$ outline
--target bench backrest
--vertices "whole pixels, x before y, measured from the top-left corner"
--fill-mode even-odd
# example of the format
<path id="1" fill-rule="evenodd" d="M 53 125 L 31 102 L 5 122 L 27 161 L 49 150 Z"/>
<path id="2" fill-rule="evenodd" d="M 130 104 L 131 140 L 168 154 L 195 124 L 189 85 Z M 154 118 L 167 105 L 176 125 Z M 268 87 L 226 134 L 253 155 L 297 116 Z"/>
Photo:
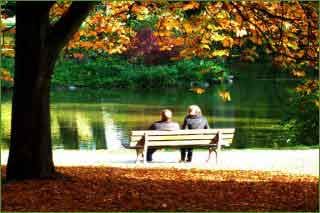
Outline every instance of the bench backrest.
<path id="1" fill-rule="evenodd" d="M 212 140 L 216 135 L 219 131 L 219 144 L 222 145 L 229 146 L 232 142 L 234 136 L 235 128 L 223 128 L 219 129 L 201 129 L 187 130 L 165 131 L 146 130 L 136 131 L 131 131 L 131 141 L 130 146 L 136 146 L 143 138 L 147 136 L 148 146 L 185 146 L 189 145 L 193 146 L 210 144 Z"/>

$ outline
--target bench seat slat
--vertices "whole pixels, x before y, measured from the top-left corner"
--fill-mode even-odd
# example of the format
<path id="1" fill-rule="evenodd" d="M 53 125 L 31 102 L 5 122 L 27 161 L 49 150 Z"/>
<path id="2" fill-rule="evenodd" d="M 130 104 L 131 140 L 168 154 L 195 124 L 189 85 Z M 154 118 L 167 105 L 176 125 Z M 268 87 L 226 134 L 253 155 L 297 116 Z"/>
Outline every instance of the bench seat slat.
<path id="1" fill-rule="evenodd" d="M 221 145 L 230 146 L 232 142 L 232 139 L 227 139 L 229 140 L 223 140 L 221 141 Z M 137 146 L 137 143 L 135 142 L 131 142 L 129 147 L 142 148 L 144 147 L 142 146 Z M 204 141 L 198 141 L 197 145 L 198 143 L 198 145 L 202 144 L 208 144 L 211 142 L 207 141 L 204 143 L 202 142 Z M 149 143 L 149 145 L 153 146 L 154 146 L 154 142 L 153 142 Z M 172 141 L 166 141 L 165 143 L 167 144 L 168 143 L 174 142 Z M 175 146 L 175 144 L 171 144 L 167 146 L 173 145 L 171 146 Z M 159 141 L 157 142 L 162 142 L 163 141 Z M 177 141 L 180 142 L 182 141 Z M 152 145 L 150 144 L 152 143 Z M 159 143 L 161 144 L 163 143 Z M 164 143 L 163 145 L 165 145 Z"/>
<path id="2" fill-rule="evenodd" d="M 148 146 L 152 147 L 153 146 L 177 146 L 194 145 L 206 145 L 210 144 L 211 140 L 185 140 L 183 141 L 150 141 L 148 142 Z"/>
<path id="3" fill-rule="evenodd" d="M 213 139 L 215 136 L 215 134 L 211 135 L 178 135 L 154 136 L 149 136 L 149 140 L 155 140 L 159 141 L 166 140 L 192 140 L 196 139 L 200 140 L 207 139 Z M 222 139 L 231 139 L 235 136 L 232 134 L 222 134 Z M 142 136 L 131 136 L 131 140 L 132 142 L 136 142 L 142 139 Z"/>
<path id="4" fill-rule="evenodd" d="M 212 135 L 171 135 L 153 136 L 148 136 L 149 140 L 154 140 L 158 141 L 167 140 L 189 140 L 200 139 L 198 140 L 207 139 L 213 139 L 215 136 L 215 134 L 210 134 Z M 141 139 L 143 137 L 139 136 L 132 136 L 131 139 L 131 141 L 137 141 Z"/>
<path id="5" fill-rule="evenodd" d="M 146 131 L 140 130 L 142 131 L 132 131 L 132 136 L 141 136 L 145 134 L 146 132 L 149 136 L 154 135 L 181 135 L 204 134 L 216 134 L 217 132 L 226 133 L 234 133 L 236 129 L 232 128 L 225 128 L 223 129 L 203 129 L 185 130 L 167 131 L 156 131 L 150 130 Z"/>

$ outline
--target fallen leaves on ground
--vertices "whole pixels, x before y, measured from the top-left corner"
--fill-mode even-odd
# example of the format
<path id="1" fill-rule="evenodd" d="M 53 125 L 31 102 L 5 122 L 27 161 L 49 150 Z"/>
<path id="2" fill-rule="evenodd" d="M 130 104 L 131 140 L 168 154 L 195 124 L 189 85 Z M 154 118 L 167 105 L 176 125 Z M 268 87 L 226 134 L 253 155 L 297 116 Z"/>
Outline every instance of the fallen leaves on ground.
<path id="1" fill-rule="evenodd" d="M 134 169 L 102 167 L 58 167 L 57 171 L 62 174 L 59 178 L 44 180 L 29 180 L 17 182 L 2 183 L 2 211 L 24 211 L 41 212 L 48 211 L 52 212 L 61 211 L 93 212 L 124 211 L 231 211 L 316 211 L 318 207 L 318 178 L 313 176 L 302 176 L 271 172 L 243 171 L 204 170 L 190 169 L 186 170 L 180 169 Z M 5 167 L 2 167 L 2 176 L 5 177 Z"/>

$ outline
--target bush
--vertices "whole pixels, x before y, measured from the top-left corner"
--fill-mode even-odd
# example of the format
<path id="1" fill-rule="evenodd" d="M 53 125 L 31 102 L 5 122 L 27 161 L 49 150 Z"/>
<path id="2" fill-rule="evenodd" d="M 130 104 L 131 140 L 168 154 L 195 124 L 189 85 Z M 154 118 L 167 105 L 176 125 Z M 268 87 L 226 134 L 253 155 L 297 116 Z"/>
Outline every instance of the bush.
<path id="1" fill-rule="evenodd" d="M 288 133 L 287 138 L 287 142 L 292 145 L 296 145 L 301 144 L 309 146 L 311 145 L 315 145 L 319 144 L 319 107 L 316 103 L 316 100 L 319 100 L 319 90 L 315 89 L 312 93 L 298 93 L 294 92 L 291 96 L 289 105 L 290 107 L 287 112 L 285 117 L 282 122 L 282 126 Z"/>
<path id="2" fill-rule="evenodd" d="M 10 57 L 3 57 L 1 63 L 1 68 L 2 68 L 9 72 L 10 76 L 13 77 L 14 61 L 14 59 Z M 4 88 L 11 88 L 13 87 L 13 83 L 11 82 L 6 81 L 2 80 L 1 83 L 1 87 Z"/>
<path id="3" fill-rule="evenodd" d="M 85 58 L 81 60 L 75 59 L 68 59 L 62 58 L 57 62 L 52 80 L 52 86 L 57 87 L 67 87 L 71 85 L 79 87 L 100 88 L 159 88 L 178 87 L 203 86 L 207 86 L 218 81 L 223 81 L 229 75 L 229 70 L 224 68 L 222 63 L 212 60 L 203 60 L 199 59 L 185 60 L 159 65 L 154 65 L 150 66 L 142 64 L 133 64 L 128 62 L 124 57 L 118 56 L 111 56 L 104 58 L 100 57 L 96 58 Z M 4 58 L 2 63 L 4 68 L 8 69 L 12 75 L 14 67 L 14 58 Z M 12 83 L 3 83 L 3 87 L 12 87 Z"/>
<path id="4" fill-rule="evenodd" d="M 125 58 L 119 57 L 109 57 L 105 59 L 101 58 L 93 59 L 85 59 L 82 61 L 71 59 L 58 63 L 55 70 L 52 82 L 53 86 L 65 86 L 72 85 L 82 87 L 89 87 L 94 88 L 98 87 L 105 88 L 133 88 L 156 88 L 179 87 L 189 87 L 191 82 L 196 82 L 201 85 L 204 83 L 211 83 L 218 80 L 223 80 L 228 74 L 228 70 L 223 69 L 222 66 L 211 60 L 201 60 L 199 59 L 187 60 L 161 65 L 148 66 L 143 64 L 130 64 Z"/>

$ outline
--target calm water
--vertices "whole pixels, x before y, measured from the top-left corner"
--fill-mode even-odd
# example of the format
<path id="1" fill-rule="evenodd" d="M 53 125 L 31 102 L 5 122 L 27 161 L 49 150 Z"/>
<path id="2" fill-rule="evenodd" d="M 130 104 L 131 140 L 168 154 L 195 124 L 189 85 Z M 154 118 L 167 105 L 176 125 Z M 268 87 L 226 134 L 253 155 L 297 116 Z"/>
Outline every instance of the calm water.
<path id="1" fill-rule="evenodd" d="M 271 147 L 286 146 L 286 139 L 279 128 L 279 120 L 286 110 L 287 89 L 291 87 L 292 82 L 283 80 L 279 81 L 271 80 L 257 80 L 239 79 L 230 84 L 218 85 L 201 95 L 185 90 L 98 90 L 55 91 L 51 93 L 51 116 L 53 145 L 54 149 L 85 149 L 89 150 L 102 149 L 119 149 L 128 144 L 130 131 L 147 129 L 152 122 L 159 120 L 159 111 L 165 107 L 173 110 L 175 121 L 182 123 L 188 105 L 195 104 L 199 105 L 208 119 L 210 126 L 214 128 L 223 127 L 231 127 L 236 128 L 236 134 L 232 147 L 236 148 L 257 147 Z M 1 107 L 2 115 L 1 122 L 2 142 L 1 147 L 5 149 L 9 146 L 10 129 L 11 93 L 3 94 Z M 231 93 L 231 102 L 225 102 L 218 96 L 219 91 L 226 89 Z"/>

